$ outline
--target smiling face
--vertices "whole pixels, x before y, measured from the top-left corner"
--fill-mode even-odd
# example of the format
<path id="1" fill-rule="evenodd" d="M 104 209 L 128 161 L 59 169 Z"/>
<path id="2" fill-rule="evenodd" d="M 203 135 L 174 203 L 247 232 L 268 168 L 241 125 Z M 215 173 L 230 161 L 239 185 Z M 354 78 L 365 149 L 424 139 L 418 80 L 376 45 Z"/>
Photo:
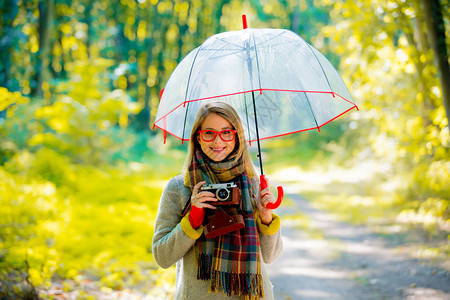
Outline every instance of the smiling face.
<path id="1" fill-rule="evenodd" d="M 219 162 L 223 160 L 234 150 L 236 142 L 236 137 L 231 141 L 223 141 L 218 134 L 211 142 L 205 142 L 198 134 L 197 139 L 199 143 L 203 152 L 211 159 L 216 162 Z M 215 113 L 210 113 L 204 120 L 201 126 L 201 130 L 211 130 L 215 131 L 232 130 L 234 129 L 232 125 L 224 118 Z"/>

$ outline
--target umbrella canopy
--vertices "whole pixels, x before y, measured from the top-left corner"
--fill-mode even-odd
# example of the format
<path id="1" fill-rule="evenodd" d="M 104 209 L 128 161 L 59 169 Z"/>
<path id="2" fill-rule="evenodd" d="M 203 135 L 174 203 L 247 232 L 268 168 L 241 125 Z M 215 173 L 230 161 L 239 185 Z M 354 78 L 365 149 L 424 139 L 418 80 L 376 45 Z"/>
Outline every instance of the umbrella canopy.
<path id="1" fill-rule="evenodd" d="M 184 141 L 188 141 L 195 116 L 200 106 L 210 102 L 219 101 L 226 102 L 233 106 L 240 116 L 246 132 L 246 138 L 250 143 L 258 140 L 256 129 L 259 130 L 259 139 L 266 139 L 313 129 L 317 129 L 347 112 L 357 107 L 345 84 L 331 63 L 317 50 L 292 31 L 281 29 L 259 29 L 247 28 L 242 30 L 226 32 L 211 36 L 200 46 L 189 53 L 173 71 L 162 94 L 154 126 Z M 257 115 L 258 128 L 255 125 L 255 110 Z"/>

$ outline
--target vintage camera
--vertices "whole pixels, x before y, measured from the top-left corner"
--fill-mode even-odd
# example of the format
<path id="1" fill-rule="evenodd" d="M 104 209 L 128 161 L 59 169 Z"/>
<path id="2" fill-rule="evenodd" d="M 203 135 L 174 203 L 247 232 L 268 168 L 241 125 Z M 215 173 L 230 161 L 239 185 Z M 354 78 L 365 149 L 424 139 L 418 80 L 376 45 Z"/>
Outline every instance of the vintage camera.
<path id="1" fill-rule="evenodd" d="M 229 182 L 231 183 L 209 184 L 203 185 L 201 188 L 202 191 L 208 191 L 214 194 L 218 201 L 213 202 L 209 202 L 210 204 L 215 206 L 230 205 L 235 205 L 239 204 L 239 189 L 234 182 Z"/>

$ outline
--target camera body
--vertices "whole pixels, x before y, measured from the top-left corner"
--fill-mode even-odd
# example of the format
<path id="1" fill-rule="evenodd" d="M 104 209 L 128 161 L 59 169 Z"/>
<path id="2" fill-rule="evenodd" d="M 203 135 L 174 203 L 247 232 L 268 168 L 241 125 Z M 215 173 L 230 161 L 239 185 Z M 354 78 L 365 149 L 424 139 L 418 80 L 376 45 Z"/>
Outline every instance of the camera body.
<path id="1" fill-rule="evenodd" d="M 207 191 L 213 193 L 218 200 L 219 201 L 209 202 L 208 203 L 214 206 L 235 205 L 239 204 L 239 189 L 234 182 L 230 182 L 230 183 L 208 184 L 203 185 L 201 188 L 202 191 Z"/>

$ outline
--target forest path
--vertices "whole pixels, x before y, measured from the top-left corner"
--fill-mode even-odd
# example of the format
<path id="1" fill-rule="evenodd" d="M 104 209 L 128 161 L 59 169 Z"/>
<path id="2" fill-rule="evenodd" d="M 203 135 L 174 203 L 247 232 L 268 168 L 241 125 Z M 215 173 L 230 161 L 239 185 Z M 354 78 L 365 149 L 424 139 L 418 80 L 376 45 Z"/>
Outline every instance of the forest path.
<path id="1" fill-rule="evenodd" d="M 275 299 L 281 300 L 296 299 L 314 300 L 319 299 L 341 299 L 345 300 L 374 299 L 387 299 L 391 300 L 402 299 L 450 299 L 450 274 L 447 270 L 434 266 L 428 265 L 425 260 L 414 259 L 402 253 L 396 248 L 389 246 L 386 240 L 370 232 L 368 228 L 361 226 L 354 226 L 338 221 L 326 212 L 316 209 L 304 198 L 297 193 L 295 183 L 283 183 L 284 191 L 293 202 L 280 207 L 277 212 L 282 218 L 282 230 L 284 246 L 283 252 L 278 259 L 267 267 L 274 287 Z M 301 224 L 294 218 L 290 216 L 300 213 L 307 216 L 307 230 L 302 230 L 305 224 Z"/>

